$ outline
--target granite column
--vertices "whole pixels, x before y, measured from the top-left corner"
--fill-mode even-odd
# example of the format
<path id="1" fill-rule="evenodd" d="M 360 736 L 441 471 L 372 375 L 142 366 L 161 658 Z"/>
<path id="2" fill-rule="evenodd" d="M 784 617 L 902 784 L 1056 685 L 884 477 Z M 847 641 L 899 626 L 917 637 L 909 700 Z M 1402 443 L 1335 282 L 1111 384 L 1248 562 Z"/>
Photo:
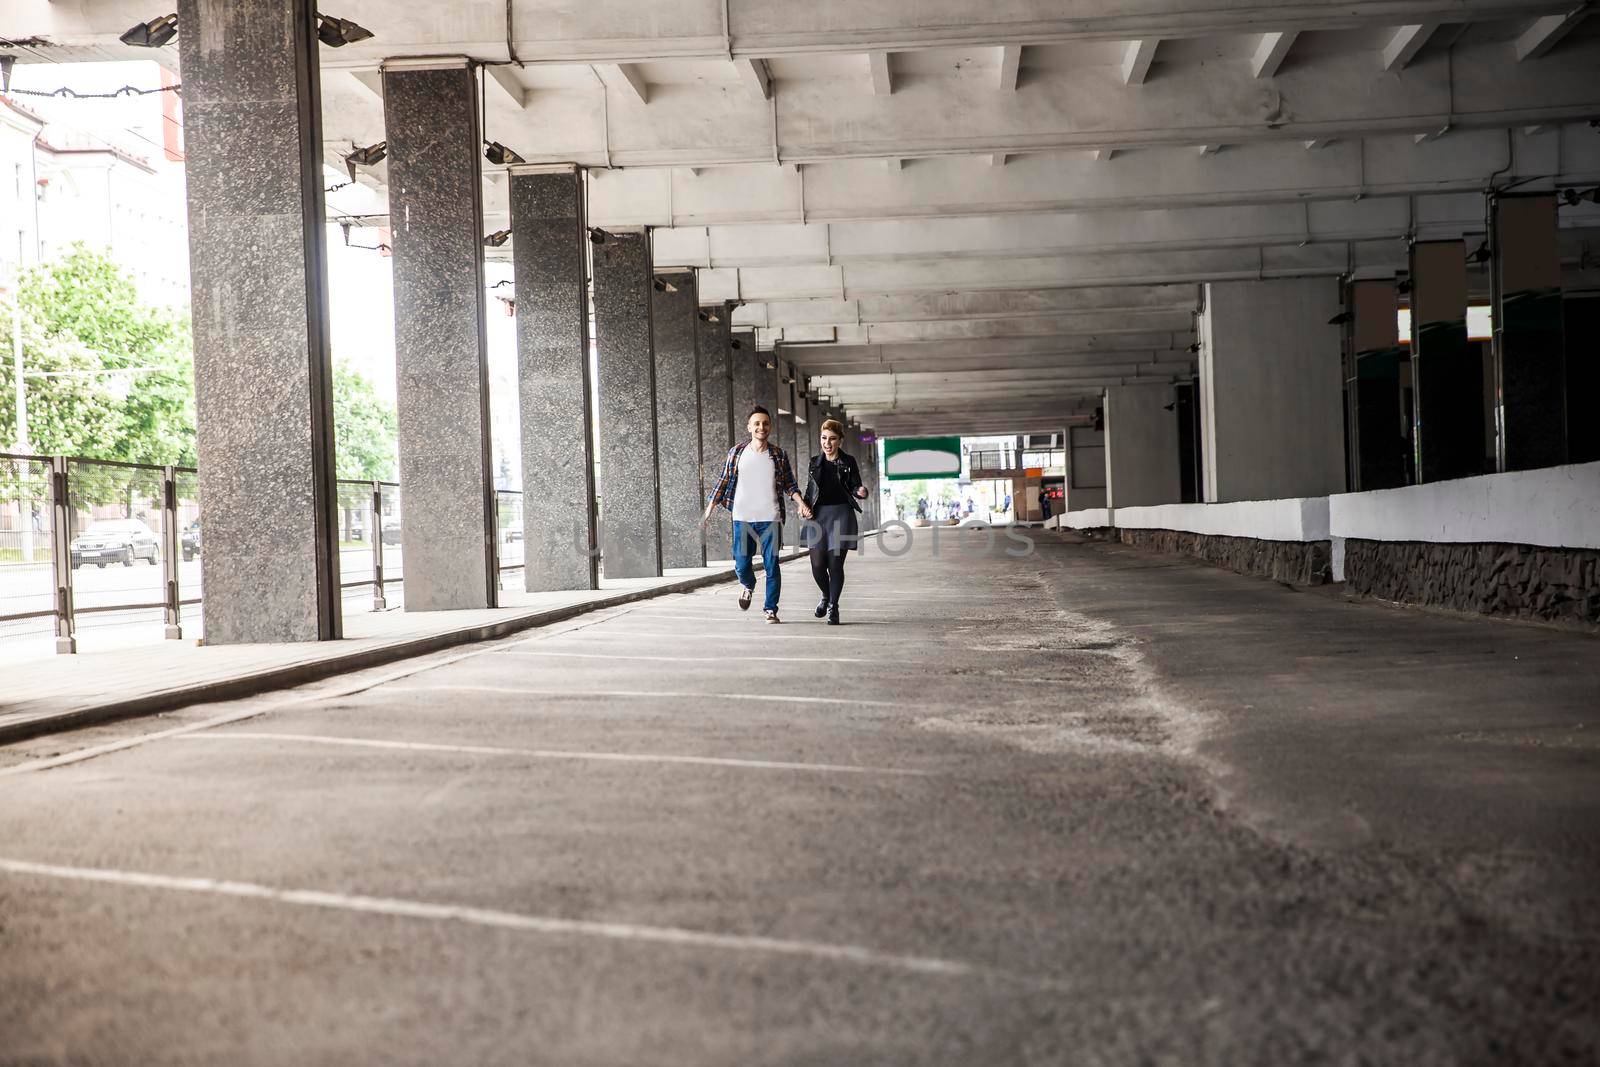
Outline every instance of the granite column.
<path id="1" fill-rule="evenodd" d="M 312 0 L 241 0 L 227 5 L 180 0 L 180 54 L 183 67 L 199 493 L 205 504 L 205 643 L 327 641 L 341 636 L 340 590 L 334 510 L 335 480 L 331 357 L 328 336 L 323 160 L 316 8 Z"/>
<path id="2" fill-rule="evenodd" d="M 391 61 L 383 69 L 394 292 L 405 605 L 408 611 L 484 608 L 497 604 L 495 508 L 490 447 L 482 240 L 481 149 L 476 80 L 469 60 L 463 57 Z"/>
<path id="3" fill-rule="evenodd" d="M 698 524 L 704 505 L 701 483 L 701 418 L 696 343 L 697 326 L 695 278 L 692 271 L 657 274 L 653 289 L 653 317 L 662 556 L 664 568 L 697 568 L 705 566 L 705 547 Z"/>
<path id="4" fill-rule="evenodd" d="M 606 231 L 602 241 L 592 246 L 594 304 L 598 355 L 601 563 L 607 579 L 656 577 L 662 574 L 662 553 L 653 341 L 651 252 L 649 231 L 640 228 Z"/>
<path id="5" fill-rule="evenodd" d="M 588 345 L 587 244 L 582 171 L 570 166 L 516 169 L 509 182 L 515 285 L 522 462 L 525 499 L 534 505 L 524 509 L 524 579 L 527 592 L 598 589 L 599 555 L 596 531 L 594 470 L 590 416 L 592 400 Z"/>
<path id="6" fill-rule="evenodd" d="M 727 453 L 734 443 L 731 382 L 729 311 L 723 304 L 698 308 L 697 317 L 697 347 L 701 433 L 702 511 L 721 474 Z M 713 511 L 705 536 L 707 559 L 731 559 L 731 520 L 727 510 L 718 508 Z"/>

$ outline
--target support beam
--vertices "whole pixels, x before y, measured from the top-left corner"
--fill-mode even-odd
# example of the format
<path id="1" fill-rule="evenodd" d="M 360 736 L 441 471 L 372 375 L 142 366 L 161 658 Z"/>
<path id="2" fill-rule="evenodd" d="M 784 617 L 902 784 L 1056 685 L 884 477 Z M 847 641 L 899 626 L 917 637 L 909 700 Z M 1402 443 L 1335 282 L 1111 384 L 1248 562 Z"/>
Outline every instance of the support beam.
<path id="1" fill-rule="evenodd" d="M 893 94 L 893 86 L 889 60 L 889 53 L 885 51 L 869 52 L 867 56 L 871 82 L 874 95 L 881 96 L 887 96 Z"/>
<path id="2" fill-rule="evenodd" d="M 658 287 L 651 290 L 655 367 L 655 408 L 658 441 L 666 444 L 658 449 L 662 568 L 702 567 L 706 561 L 699 523 L 703 505 L 700 471 L 701 415 L 699 397 L 699 377 L 696 354 L 696 292 L 693 272 L 657 274 Z"/>
<path id="3" fill-rule="evenodd" d="M 1298 35 L 1295 31 L 1279 31 L 1262 34 L 1252 57 L 1252 70 L 1257 79 L 1274 77 L 1292 48 Z"/>
<path id="4" fill-rule="evenodd" d="M 765 60 L 757 58 L 735 58 L 734 64 L 740 78 L 754 99 L 767 100 L 771 98 L 772 89 L 770 73 Z"/>
<path id="5" fill-rule="evenodd" d="M 1131 41 L 1126 45 L 1121 69 L 1124 85 L 1139 85 L 1145 83 L 1159 43 L 1159 38 L 1144 38 Z"/>
<path id="6" fill-rule="evenodd" d="M 649 238 L 644 230 L 612 231 L 603 243 L 592 246 L 593 295 L 598 374 L 602 572 L 606 579 L 659 577 L 663 568 L 658 487 L 658 447 L 652 311 L 652 273 Z"/>
<path id="7" fill-rule="evenodd" d="M 1216 154 L 1221 151 L 1224 146 L 1217 144 L 1206 144 L 1197 146 L 1197 153 L 1202 156 L 1211 156 Z"/>
<path id="8" fill-rule="evenodd" d="M 341 596 L 336 533 L 331 356 L 328 335 L 319 63 L 315 5 L 308 0 L 243 0 L 225 5 L 180 0 L 180 52 L 187 82 L 187 183 L 199 488 L 207 508 L 202 573 L 206 598 L 204 637 L 206 644 L 332 640 L 341 637 Z"/>
<path id="9" fill-rule="evenodd" d="M 1590 7 L 1589 3 L 1580 3 L 1564 14 L 1548 15 L 1537 19 L 1516 41 L 1516 56 L 1519 61 L 1542 58 L 1558 45 L 1589 13 Z"/>
<path id="10" fill-rule="evenodd" d="M 1003 45 L 998 48 L 997 63 L 998 87 L 1001 92 L 1013 92 L 1017 89 L 1023 45 Z"/>
<path id="11" fill-rule="evenodd" d="M 612 78 L 608 79 L 611 85 L 626 89 L 641 104 L 649 104 L 649 93 L 648 86 L 639 67 L 633 64 L 624 63 L 607 65 L 606 69 L 612 73 Z"/>
<path id="12" fill-rule="evenodd" d="M 482 138 L 478 120 L 478 86 L 465 57 L 384 69 L 384 86 L 394 287 L 398 417 L 406 611 L 483 608 L 497 605 L 496 510 L 490 442 L 482 233 Z"/>
<path id="13" fill-rule="evenodd" d="M 1102 148 L 1093 150 L 1092 156 L 1095 160 L 1102 162 L 1109 161 L 1115 157 L 1116 153 L 1116 149 Z"/>
<path id="14" fill-rule="evenodd" d="M 1430 22 L 1399 26 L 1384 47 L 1382 55 L 1384 70 L 1393 72 L 1405 69 L 1440 26 L 1438 22 Z"/>
<path id="15" fill-rule="evenodd" d="M 488 80 L 487 85 L 495 89 L 519 109 L 527 109 L 530 94 L 518 79 L 511 66 L 503 65 L 487 65 L 482 69 Z"/>
<path id="16" fill-rule="evenodd" d="M 598 589 L 599 562 L 590 420 L 592 391 L 588 338 L 587 247 L 582 174 L 576 167 L 547 169 L 519 168 L 512 173 L 509 195 L 513 241 L 523 488 L 525 500 L 540 502 L 524 510 L 524 585 L 527 592 Z"/>

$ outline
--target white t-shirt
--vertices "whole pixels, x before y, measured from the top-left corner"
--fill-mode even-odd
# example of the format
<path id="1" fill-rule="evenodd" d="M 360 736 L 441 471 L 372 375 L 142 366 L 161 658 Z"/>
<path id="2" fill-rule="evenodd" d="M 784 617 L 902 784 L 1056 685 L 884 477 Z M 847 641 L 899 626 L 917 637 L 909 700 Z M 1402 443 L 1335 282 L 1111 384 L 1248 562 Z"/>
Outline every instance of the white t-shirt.
<path id="1" fill-rule="evenodd" d="M 776 520 L 775 466 L 771 449 L 760 450 L 752 443 L 743 449 L 740 455 L 732 507 L 733 520 L 745 522 L 768 522 Z"/>

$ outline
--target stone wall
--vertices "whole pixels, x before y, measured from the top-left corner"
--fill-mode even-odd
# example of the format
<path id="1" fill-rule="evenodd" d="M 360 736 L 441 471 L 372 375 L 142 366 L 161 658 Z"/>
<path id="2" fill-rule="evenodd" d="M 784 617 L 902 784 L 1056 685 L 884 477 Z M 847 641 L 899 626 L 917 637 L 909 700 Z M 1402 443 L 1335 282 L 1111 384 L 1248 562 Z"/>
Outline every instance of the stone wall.
<path id="1" fill-rule="evenodd" d="M 1330 541 L 1293 542 L 1153 529 L 1118 529 L 1115 534 L 1122 543 L 1163 553 L 1187 555 L 1241 573 L 1272 578 L 1279 581 L 1305 585 L 1325 584 L 1331 580 L 1332 565 Z"/>
<path id="2" fill-rule="evenodd" d="M 1499 543 L 1396 542 L 1349 539 L 1345 541 L 1345 577 L 1349 590 L 1393 601 L 1482 613 L 1591 625 L 1600 624 L 1600 550 L 1555 548 Z"/>

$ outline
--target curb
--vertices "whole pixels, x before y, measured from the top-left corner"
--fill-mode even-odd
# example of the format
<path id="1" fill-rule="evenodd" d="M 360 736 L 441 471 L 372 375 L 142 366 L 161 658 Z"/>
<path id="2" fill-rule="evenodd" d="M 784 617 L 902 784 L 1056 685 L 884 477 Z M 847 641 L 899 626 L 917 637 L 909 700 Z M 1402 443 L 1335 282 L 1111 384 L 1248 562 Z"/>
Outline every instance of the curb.
<path id="1" fill-rule="evenodd" d="M 617 593 L 583 603 L 529 613 L 500 620 L 300 663 L 287 664 L 217 681 L 196 683 L 136 697 L 51 713 L 0 726 L 0 746 L 45 735 L 171 710 L 193 704 L 234 700 L 277 689 L 290 688 L 346 672 L 357 671 L 450 648 L 490 640 L 602 610 L 667 595 L 686 592 L 734 580 L 732 570 L 684 579 L 654 588 Z M 805 553 L 795 552 L 779 557 L 785 562 L 801 558 Z"/>

